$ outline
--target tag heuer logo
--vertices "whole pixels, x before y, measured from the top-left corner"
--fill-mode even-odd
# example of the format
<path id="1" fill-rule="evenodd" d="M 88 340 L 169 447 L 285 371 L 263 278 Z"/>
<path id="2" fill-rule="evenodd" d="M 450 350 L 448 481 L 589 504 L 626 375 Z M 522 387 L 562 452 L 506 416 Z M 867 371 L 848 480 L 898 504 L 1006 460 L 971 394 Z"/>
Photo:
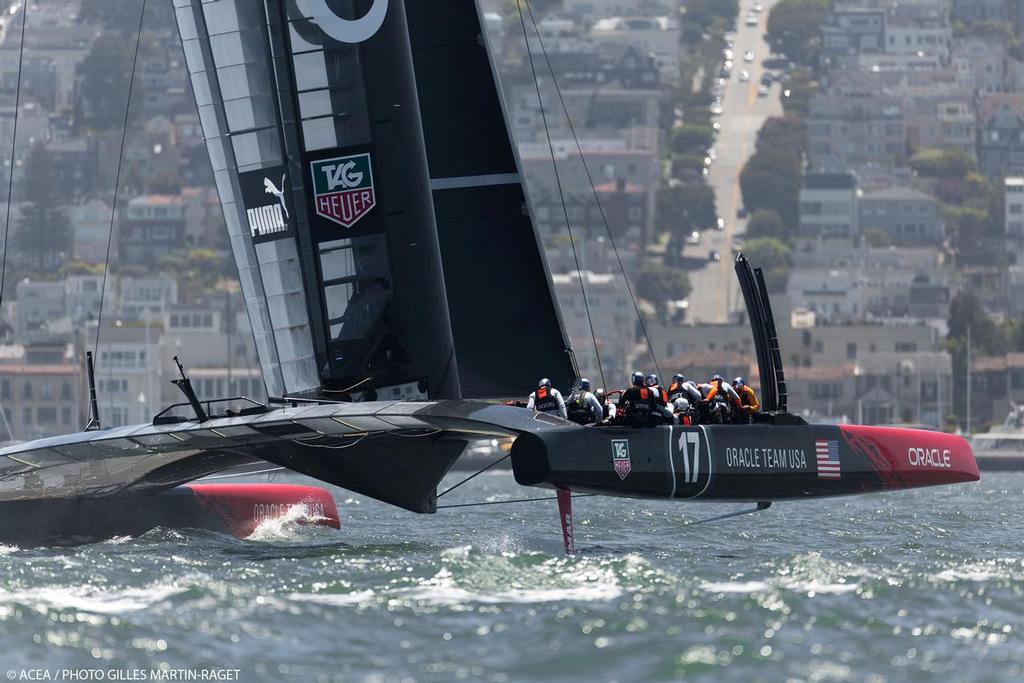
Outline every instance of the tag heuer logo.
<path id="1" fill-rule="evenodd" d="M 314 189 L 314 202 L 316 214 L 347 228 L 352 226 L 375 207 L 375 195 L 369 153 L 316 161 L 311 164 Z"/>
<path id="2" fill-rule="evenodd" d="M 631 460 L 629 452 L 629 445 L 628 440 L 611 440 L 613 465 L 615 471 L 623 481 L 627 477 L 631 470 Z"/>

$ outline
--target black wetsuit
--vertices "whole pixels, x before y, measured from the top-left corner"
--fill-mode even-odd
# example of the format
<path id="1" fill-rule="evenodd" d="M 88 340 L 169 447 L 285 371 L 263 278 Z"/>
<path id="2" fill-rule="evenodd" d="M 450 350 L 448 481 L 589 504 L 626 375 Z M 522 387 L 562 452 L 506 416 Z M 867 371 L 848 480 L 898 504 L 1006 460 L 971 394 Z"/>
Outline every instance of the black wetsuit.
<path id="1" fill-rule="evenodd" d="M 635 427 L 643 427 L 654 426 L 665 423 L 665 411 L 667 395 L 662 389 L 631 387 L 623 393 L 619 403 L 619 407 L 625 424 Z"/>

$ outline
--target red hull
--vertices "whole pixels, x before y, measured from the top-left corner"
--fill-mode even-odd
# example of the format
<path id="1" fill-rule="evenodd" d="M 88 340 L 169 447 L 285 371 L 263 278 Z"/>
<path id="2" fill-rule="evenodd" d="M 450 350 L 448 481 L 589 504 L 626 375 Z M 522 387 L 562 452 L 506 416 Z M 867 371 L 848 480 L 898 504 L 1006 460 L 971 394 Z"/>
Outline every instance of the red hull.
<path id="1" fill-rule="evenodd" d="M 223 521 L 233 535 L 243 539 L 250 536 L 262 522 L 288 515 L 295 506 L 305 506 L 302 522 L 340 529 L 340 521 L 333 497 L 324 489 L 316 487 L 280 484 L 191 484 L 182 487 L 193 492 L 200 506 Z"/>

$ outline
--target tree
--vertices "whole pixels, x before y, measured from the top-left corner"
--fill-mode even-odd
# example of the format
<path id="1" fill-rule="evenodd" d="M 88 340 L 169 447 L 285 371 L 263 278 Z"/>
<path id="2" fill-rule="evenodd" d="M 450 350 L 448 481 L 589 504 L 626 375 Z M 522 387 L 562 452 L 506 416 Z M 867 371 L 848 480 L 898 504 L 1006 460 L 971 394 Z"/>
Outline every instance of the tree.
<path id="1" fill-rule="evenodd" d="M 681 155 L 673 158 L 671 163 L 670 172 L 670 177 L 686 183 L 693 182 L 702 182 L 703 178 L 704 161 L 703 157 L 694 155 Z"/>
<path id="2" fill-rule="evenodd" d="M 877 227 L 869 227 L 863 231 L 863 236 L 868 245 L 873 248 L 884 248 L 892 245 L 892 241 L 889 235 Z"/>
<path id="3" fill-rule="evenodd" d="M 682 125 L 674 130 L 672 136 L 672 153 L 678 155 L 691 154 L 703 156 L 706 150 L 712 146 L 714 141 L 714 133 L 710 126 Z"/>
<path id="4" fill-rule="evenodd" d="M 754 267 L 761 267 L 765 274 L 766 284 L 770 293 L 776 293 L 785 292 L 791 267 L 790 249 L 785 243 L 777 239 L 769 238 L 761 238 L 748 241 L 744 244 L 743 253 Z"/>
<path id="5" fill-rule="evenodd" d="M 204 294 L 213 290 L 228 268 L 224 258 L 215 251 L 203 248 L 196 248 L 184 253 L 171 254 L 160 260 L 159 269 L 177 278 L 180 296 L 185 300 L 197 300 Z"/>
<path id="6" fill-rule="evenodd" d="M 746 233 L 747 237 L 752 239 L 763 238 L 773 238 L 788 244 L 796 237 L 796 228 L 786 225 L 773 209 L 757 209 L 751 216 L 747 225 Z"/>
<path id="7" fill-rule="evenodd" d="M 108 29 L 126 32 L 130 31 L 134 32 L 138 26 L 141 3 L 136 0 L 82 0 L 77 18 L 80 23 L 87 24 L 98 24 Z"/>
<path id="8" fill-rule="evenodd" d="M 918 151 L 907 162 L 918 175 L 925 177 L 963 179 L 971 172 L 975 170 L 975 163 L 966 153 L 958 149 L 939 149 L 929 148 Z"/>
<path id="9" fill-rule="evenodd" d="M 771 117 L 765 120 L 758 132 L 756 146 L 758 150 L 769 148 L 776 148 L 802 154 L 805 146 L 806 136 L 806 126 L 804 120 L 799 116 L 792 114 L 787 114 L 780 117 Z"/>
<path id="10" fill-rule="evenodd" d="M 61 266 L 58 272 L 59 280 L 68 276 L 79 275 L 102 275 L 104 269 L 101 264 L 92 264 L 77 260 L 73 260 L 68 262 Z"/>
<path id="11" fill-rule="evenodd" d="M 806 116 L 809 112 L 810 99 L 820 90 L 820 84 L 814 80 L 812 70 L 805 68 L 794 68 L 790 74 L 790 80 L 783 87 L 783 93 L 789 91 L 789 97 L 783 96 L 781 101 L 785 113 Z"/>
<path id="12" fill-rule="evenodd" d="M 667 313 L 667 302 L 686 298 L 692 290 L 688 275 L 683 270 L 656 263 L 651 263 L 644 267 L 637 276 L 636 284 L 637 294 L 642 298 L 655 305 L 662 317 Z"/>
<path id="13" fill-rule="evenodd" d="M 987 220 L 987 212 L 976 208 L 965 206 L 961 207 L 947 206 L 941 211 L 946 224 L 947 234 L 951 242 L 960 251 L 971 251 L 975 249 L 980 238 L 984 236 Z"/>
<path id="14" fill-rule="evenodd" d="M 953 385 L 965 387 L 967 370 L 967 337 L 969 328 L 971 341 L 971 352 L 975 357 L 979 355 L 1004 355 L 1008 350 L 1011 342 L 1017 342 L 1015 338 L 1019 337 L 1019 330 L 1011 330 L 999 325 L 984 309 L 973 293 L 969 291 L 962 291 L 953 296 L 950 305 L 946 346 L 952 357 Z M 953 392 L 953 411 L 958 415 L 966 415 L 966 391 Z M 969 430 L 972 425 L 965 425 Z"/>
<path id="15" fill-rule="evenodd" d="M 775 53 L 783 54 L 792 61 L 811 66 L 815 65 L 821 48 L 821 27 L 829 4 L 827 0 L 780 0 L 771 10 L 768 18 L 766 38 Z"/>
<path id="16" fill-rule="evenodd" d="M 757 151 L 747 162 L 740 174 L 740 182 L 744 203 L 748 210 L 767 209 L 773 210 L 786 225 L 799 225 L 799 192 L 802 180 L 802 170 L 800 158 L 792 151 L 772 146 Z"/>
<path id="17" fill-rule="evenodd" d="M 85 106 L 85 118 L 88 124 L 99 130 L 106 130 L 120 127 L 123 121 L 130 77 L 130 67 L 133 56 L 133 46 L 118 36 L 110 33 L 101 33 L 93 43 L 90 51 L 78 65 L 77 72 L 81 80 L 79 92 Z"/>
<path id="18" fill-rule="evenodd" d="M 704 229 L 713 226 L 717 220 L 714 191 L 710 187 L 702 185 L 664 185 L 659 188 L 656 195 L 656 204 L 655 227 L 658 232 L 668 232 L 677 237 L 688 234 L 696 229 Z"/>
<path id="19" fill-rule="evenodd" d="M 977 173 L 972 172 L 963 177 L 944 177 L 936 179 L 932 184 L 932 193 L 942 202 L 958 206 L 968 204 L 978 208 L 987 207 L 992 199 L 993 188 L 985 178 Z M 1000 196 L 999 201 L 1003 201 L 1004 197 Z"/>
<path id="20" fill-rule="evenodd" d="M 972 352 L 992 355 L 1002 355 L 1008 351 L 1008 341 L 1003 329 L 984 309 L 973 293 L 969 291 L 962 291 L 955 294 L 950 303 L 947 340 L 960 341 L 966 343 L 967 331 L 970 327 Z"/>
<path id="21" fill-rule="evenodd" d="M 50 154 L 42 143 L 37 142 L 32 145 L 24 161 L 22 184 L 24 199 L 20 207 L 16 228 L 13 234 L 13 245 L 19 261 L 32 269 L 56 269 L 71 251 L 73 239 L 71 227 L 64 209 L 64 196 L 57 182 Z"/>
<path id="22" fill-rule="evenodd" d="M 704 29 L 711 27 L 716 20 L 732 23 L 738 15 L 739 9 L 739 0 L 691 0 L 686 4 L 684 18 L 686 23 L 694 24 Z"/>

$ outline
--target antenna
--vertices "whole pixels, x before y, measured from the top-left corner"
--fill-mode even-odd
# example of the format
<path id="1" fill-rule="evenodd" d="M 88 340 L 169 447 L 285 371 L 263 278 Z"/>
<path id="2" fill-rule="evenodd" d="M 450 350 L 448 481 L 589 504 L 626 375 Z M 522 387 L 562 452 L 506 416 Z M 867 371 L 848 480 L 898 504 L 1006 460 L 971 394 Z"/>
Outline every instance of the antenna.
<path id="1" fill-rule="evenodd" d="M 190 380 L 186 375 L 182 364 L 178 356 L 174 356 L 173 359 L 177 366 L 180 375 L 180 379 L 171 380 L 182 392 L 195 413 L 196 418 L 199 422 L 203 422 L 209 419 L 196 394 Z"/>
<path id="2" fill-rule="evenodd" d="M 90 406 L 90 419 L 85 428 L 85 431 L 92 431 L 102 429 L 98 410 L 97 395 L 94 372 L 94 360 L 92 351 L 86 351 L 86 364 Z"/>

